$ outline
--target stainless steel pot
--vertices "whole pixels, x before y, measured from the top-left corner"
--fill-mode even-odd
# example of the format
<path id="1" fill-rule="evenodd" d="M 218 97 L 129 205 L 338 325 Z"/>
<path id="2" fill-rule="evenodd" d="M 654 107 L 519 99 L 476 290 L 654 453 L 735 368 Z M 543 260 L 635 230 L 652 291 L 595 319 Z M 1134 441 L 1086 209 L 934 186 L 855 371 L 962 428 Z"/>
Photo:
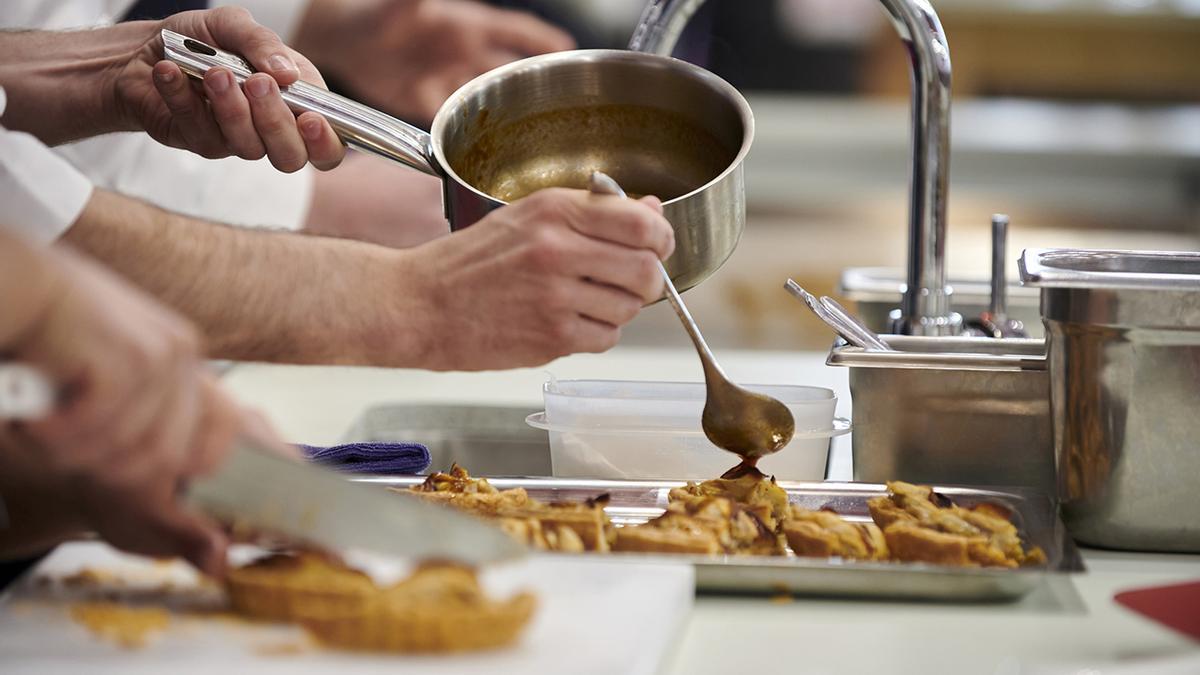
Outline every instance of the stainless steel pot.
<path id="1" fill-rule="evenodd" d="M 697 66 L 664 56 L 616 50 L 581 50 L 531 57 L 485 73 L 463 86 L 441 106 L 428 133 L 378 111 L 304 82 L 282 88 L 283 97 L 294 110 L 322 113 L 347 144 L 443 178 L 445 212 L 453 230 L 468 226 L 501 205 L 548 186 L 584 188 L 593 169 L 608 173 L 633 194 L 654 194 L 664 200 L 664 213 L 675 229 L 676 251 L 665 263 L 679 291 L 693 287 L 717 269 L 731 255 L 745 226 L 743 165 L 753 138 L 753 116 L 745 99 L 727 82 Z M 240 83 L 253 72 L 243 59 L 170 31 L 162 31 L 166 56 L 195 78 L 214 66 L 228 67 Z"/>
<path id="2" fill-rule="evenodd" d="M 1052 498 L 1055 493 L 1055 472 L 1044 342 L 1040 340 L 901 336 L 881 336 L 895 351 L 866 351 L 858 347 L 834 346 L 826 364 L 848 367 L 855 423 L 852 439 L 854 478 L 859 481 L 882 482 L 895 479 L 924 483 L 1035 487 Z"/>
<path id="3" fill-rule="evenodd" d="M 1052 249 L 1026 251 L 1019 262 L 1024 283 L 1041 288 L 1041 313 L 1046 327 L 1059 490 L 1065 523 L 1078 541 L 1094 545 L 1142 550 L 1200 551 L 1200 449 L 1200 416 L 1195 412 L 1200 399 L 1200 253 Z"/>

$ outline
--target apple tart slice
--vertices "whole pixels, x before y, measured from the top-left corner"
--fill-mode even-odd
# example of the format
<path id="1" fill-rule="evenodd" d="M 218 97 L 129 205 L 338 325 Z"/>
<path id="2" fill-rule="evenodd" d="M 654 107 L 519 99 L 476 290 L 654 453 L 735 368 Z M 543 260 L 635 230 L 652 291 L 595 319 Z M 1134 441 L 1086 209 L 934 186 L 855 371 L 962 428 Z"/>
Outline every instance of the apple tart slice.
<path id="1" fill-rule="evenodd" d="M 861 560 L 887 560 L 889 555 L 888 545 L 882 531 L 873 523 L 858 523 L 849 521 L 830 510 L 813 511 L 792 506 L 788 518 L 783 524 L 783 532 L 789 546 L 797 556 L 826 558 L 833 557 Z"/>
<path id="2" fill-rule="evenodd" d="M 869 500 L 868 505 L 873 519 L 882 529 L 892 556 L 896 560 L 922 562 L 960 566 L 1015 567 L 1046 564 L 1046 556 L 1038 546 L 1025 547 L 1008 511 L 1000 505 L 984 503 L 968 509 L 957 505 L 928 486 L 920 486 L 898 481 L 888 482 L 889 494 Z"/>
<path id="3" fill-rule="evenodd" d="M 502 510 L 527 506 L 530 501 L 524 488 L 515 488 L 501 491 L 490 484 L 486 478 L 471 477 L 461 465 L 453 464 L 448 473 L 436 472 L 428 476 L 424 482 L 409 489 L 409 491 L 427 500 L 443 503 L 480 515 L 496 515 Z"/>

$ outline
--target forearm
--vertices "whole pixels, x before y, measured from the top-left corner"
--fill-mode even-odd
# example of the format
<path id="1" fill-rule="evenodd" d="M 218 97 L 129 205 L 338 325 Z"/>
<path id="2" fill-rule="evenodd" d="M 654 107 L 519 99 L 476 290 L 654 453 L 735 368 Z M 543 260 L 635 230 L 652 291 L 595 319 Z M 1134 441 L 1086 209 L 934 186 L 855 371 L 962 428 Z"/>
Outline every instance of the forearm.
<path id="1" fill-rule="evenodd" d="M 2 120 L 6 127 L 31 133 L 50 146 L 103 133 L 140 128 L 127 116 L 117 96 L 117 79 L 120 71 L 157 31 L 158 22 L 131 22 L 111 27 L 63 32 L 35 31 L 0 31 L 0 85 L 7 91 L 8 105 Z"/>
<path id="2" fill-rule="evenodd" d="M 0 305 L 3 309 L 0 313 L 0 353 L 4 352 L 23 337 L 37 321 L 62 283 L 62 278 L 56 271 L 49 255 L 43 251 L 34 250 L 19 240 L 0 231 Z"/>
<path id="3" fill-rule="evenodd" d="M 296 363 L 420 366 L 432 333 L 427 319 L 435 315 L 405 277 L 410 253 L 357 242 L 279 232 L 240 229 L 179 216 L 125 197 L 98 190 L 65 238 L 196 322 L 206 337 L 211 357 Z"/>

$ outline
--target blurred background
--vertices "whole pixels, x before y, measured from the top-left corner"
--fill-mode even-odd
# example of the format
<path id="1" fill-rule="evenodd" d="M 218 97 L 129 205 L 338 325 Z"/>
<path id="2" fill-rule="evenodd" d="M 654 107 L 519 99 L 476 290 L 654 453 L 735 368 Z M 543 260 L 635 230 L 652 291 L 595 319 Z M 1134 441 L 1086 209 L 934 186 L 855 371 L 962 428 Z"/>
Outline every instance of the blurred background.
<path id="1" fill-rule="evenodd" d="M 989 218 L 993 212 L 1010 213 L 1009 275 L 1016 278 L 1016 257 L 1026 247 L 1055 246 L 1200 250 L 1200 0 L 932 0 L 948 36 L 953 64 L 948 260 L 953 280 L 986 279 L 990 257 Z M 814 292 L 836 294 L 844 268 L 892 267 L 899 278 L 906 258 L 909 118 L 907 55 L 878 0 L 709 0 L 684 38 L 688 58 L 715 70 L 746 94 L 756 114 L 757 134 L 746 168 L 749 222 L 737 251 L 721 270 L 686 297 L 714 348 L 824 349 L 833 337 L 781 287 L 789 275 Z M 644 3 L 640 0 L 510 0 L 496 3 L 530 8 L 573 30 L 582 47 L 624 47 Z M 643 313 L 624 333 L 624 344 L 686 344 L 670 309 L 660 304 Z"/>

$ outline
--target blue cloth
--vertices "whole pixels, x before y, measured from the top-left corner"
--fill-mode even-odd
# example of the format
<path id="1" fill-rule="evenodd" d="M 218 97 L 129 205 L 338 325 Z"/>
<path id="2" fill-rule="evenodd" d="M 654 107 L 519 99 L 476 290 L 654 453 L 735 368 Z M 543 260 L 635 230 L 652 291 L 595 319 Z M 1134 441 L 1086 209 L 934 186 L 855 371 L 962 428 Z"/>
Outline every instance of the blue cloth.
<path id="1" fill-rule="evenodd" d="M 420 444 L 404 442 L 361 442 L 327 447 L 297 445 L 312 462 L 350 473 L 381 474 L 417 474 L 427 469 L 432 462 L 428 448 Z"/>

